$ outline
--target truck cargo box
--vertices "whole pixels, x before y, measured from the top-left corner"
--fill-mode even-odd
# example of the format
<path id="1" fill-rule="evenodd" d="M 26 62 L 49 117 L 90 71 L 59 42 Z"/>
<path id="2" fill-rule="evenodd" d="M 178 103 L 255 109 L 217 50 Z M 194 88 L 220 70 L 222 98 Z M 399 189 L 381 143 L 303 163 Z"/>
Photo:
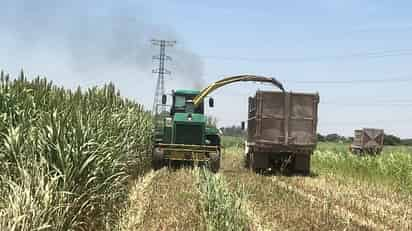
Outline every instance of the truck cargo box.
<path id="1" fill-rule="evenodd" d="M 287 92 L 257 91 L 255 96 L 249 98 L 247 151 L 249 156 L 247 161 L 252 168 L 267 168 L 272 166 L 273 159 L 283 165 L 285 160 L 295 164 L 295 167 L 303 171 L 309 171 L 310 156 L 315 148 L 317 141 L 317 128 L 319 95 L 315 94 Z M 254 154 L 252 160 L 250 154 Z M 255 163 L 250 163 L 250 160 Z"/>
<path id="2" fill-rule="evenodd" d="M 354 132 L 354 139 L 350 147 L 351 151 L 356 154 L 366 153 L 371 154 L 378 154 L 382 151 L 383 147 L 384 137 L 384 130 L 382 129 L 370 128 L 362 128 L 364 129 L 356 130 Z"/>

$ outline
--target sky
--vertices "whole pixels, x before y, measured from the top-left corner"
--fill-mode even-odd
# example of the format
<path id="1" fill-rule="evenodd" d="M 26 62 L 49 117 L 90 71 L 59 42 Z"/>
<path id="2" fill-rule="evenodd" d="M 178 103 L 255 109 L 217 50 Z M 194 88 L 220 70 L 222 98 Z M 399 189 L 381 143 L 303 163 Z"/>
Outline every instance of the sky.
<path id="1" fill-rule="evenodd" d="M 165 66 L 173 73 L 165 78 L 167 92 L 177 88 L 199 88 L 227 76 L 241 74 L 253 74 L 274 77 L 281 81 L 288 91 L 319 93 L 320 97 L 318 131 L 323 134 L 336 133 L 352 137 L 354 129 L 364 127 L 384 128 L 386 132 L 405 138 L 412 137 L 412 71 L 410 62 L 412 57 L 412 1 L 376 1 L 366 0 L 263 1 L 219 0 L 201 1 L 177 0 L 128 1 L 90 0 L 56 1 L 2 0 L 2 12 L 0 16 L 0 68 L 16 77 L 21 68 L 32 78 L 38 75 L 45 76 L 56 84 L 71 88 L 101 85 L 110 81 L 114 82 L 124 96 L 131 98 L 151 109 L 153 102 L 156 78 L 152 71 L 158 64 L 151 58 L 159 52 L 157 47 L 151 45 L 150 39 L 176 40 L 176 46 L 166 48 L 166 52 L 172 59 Z M 247 120 L 247 99 L 259 89 L 272 89 L 271 86 L 253 83 L 238 83 L 219 89 L 211 95 L 215 100 L 215 107 L 207 110 L 210 115 L 217 118 L 219 126 L 240 125 L 241 121 Z"/>

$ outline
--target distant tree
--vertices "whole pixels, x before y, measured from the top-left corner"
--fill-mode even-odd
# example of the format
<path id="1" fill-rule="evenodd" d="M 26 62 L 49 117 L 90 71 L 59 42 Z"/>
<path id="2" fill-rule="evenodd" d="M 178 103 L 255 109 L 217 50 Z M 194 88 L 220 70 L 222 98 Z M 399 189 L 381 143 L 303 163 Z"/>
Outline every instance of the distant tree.
<path id="1" fill-rule="evenodd" d="M 319 134 L 317 134 L 318 141 L 335 142 L 344 143 L 348 143 L 352 141 L 353 139 L 352 137 L 348 137 L 342 136 L 336 133 L 331 133 L 333 134 L 327 134 L 326 136 Z"/>
<path id="2" fill-rule="evenodd" d="M 402 145 L 405 145 L 412 146 L 412 139 L 402 139 L 401 142 Z"/>
<path id="3" fill-rule="evenodd" d="M 242 130 L 241 126 L 232 126 L 228 127 L 222 127 L 221 130 L 223 134 L 224 135 L 229 136 L 242 137 L 246 137 L 247 132 L 244 130 Z"/>
<path id="4" fill-rule="evenodd" d="M 400 145 L 402 143 L 400 138 L 396 136 L 388 134 L 385 134 L 384 137 L 384 145 Z"/>
<path id="5" fill-rule="evenodd" d="M 325 141 L 332 142 L 336 142 L 341 141 L 341 136 L 335 133 L 331 134 L 329 134 L 325 136 Z"/>

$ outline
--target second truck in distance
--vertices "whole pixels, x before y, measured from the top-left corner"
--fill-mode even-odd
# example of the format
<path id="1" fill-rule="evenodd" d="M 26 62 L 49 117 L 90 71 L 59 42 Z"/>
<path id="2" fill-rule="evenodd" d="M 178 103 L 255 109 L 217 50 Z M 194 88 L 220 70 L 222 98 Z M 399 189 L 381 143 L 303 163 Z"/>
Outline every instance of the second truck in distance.
<path id="1" fill-rule="evenodd" d="M 361 154 L 379 154 L 382 152 L 384 141 L 384 130 L 382 129 L 368 128 L 362 128 L 364 129 L 356 130 L 354 132 L 354 138 L 353 142 L 350 146 L 350 149 L 352 153 L 360 155 Z"/>

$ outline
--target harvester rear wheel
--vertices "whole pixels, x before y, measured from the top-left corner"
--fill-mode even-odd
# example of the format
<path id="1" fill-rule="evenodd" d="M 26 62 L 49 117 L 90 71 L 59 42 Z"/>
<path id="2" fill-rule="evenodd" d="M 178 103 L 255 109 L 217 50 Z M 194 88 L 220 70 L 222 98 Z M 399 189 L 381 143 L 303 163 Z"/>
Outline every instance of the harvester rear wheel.
<path id="1" fill-rule="evenodd" d="M 217 173 L 219 171 L 220 167 L 220 152 L 219 152 L 216 154 L 211 155 L 209 162 L 209 168 L 213 173 Z"/>

